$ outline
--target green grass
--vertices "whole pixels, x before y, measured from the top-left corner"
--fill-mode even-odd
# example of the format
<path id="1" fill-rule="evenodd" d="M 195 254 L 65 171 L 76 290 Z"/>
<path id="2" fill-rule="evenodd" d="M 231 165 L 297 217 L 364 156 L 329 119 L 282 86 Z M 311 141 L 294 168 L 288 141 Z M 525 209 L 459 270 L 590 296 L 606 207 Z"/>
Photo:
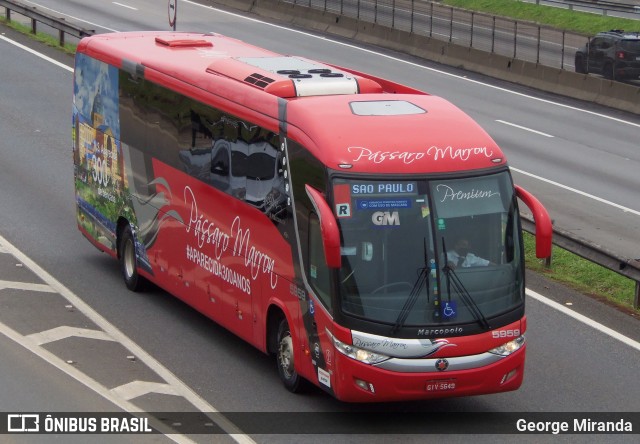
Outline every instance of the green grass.
<path id="1" fill-rule="evenodd" d="M 551 265 L 549 269 L 545 265 L 545 261 L 535 257 L 535 241 L 534 236 L 528 233 L 524 233 L 526 267 L 530 270 L 537 272 L 552 280 L 568 286 L 584 294 L 604 298 L 614 304 L 629 309 L 633 309 L 633 302 L 635 290 L 635 282 L 622 276 L 615 272 L 591 262 L 557 246 L 553 245 Z"/>
<path id="2" fill-rule="evenodd" d="M 31 27 L 15 21 L 13 20 L 9 21 L 3 16 L 0 20 L 3 24 L 23 34 L 32 36 L 33 39 L 49 46 L 57 48 L 70 55 L 74 55 L 76 50 L 76 45 L 75 45 L 66 42 L 64 46 L 59 46 L 59 39 L 43 32 L 38 32 L 34 35 L 31 31 Z"/>
<path id="3" fill-rule="evenodd" d="M 605 16 L 598 14 L 574 11 L 554 7 L 538 5 L 514 0 L 444 0 L 440 3 L 452 6 L 520 20 L 532 22 L 591 36 L 599 32 L 614 29 L 621 29 L 629 31 L 640 31 L 640 20 L 627 19 Z"/>

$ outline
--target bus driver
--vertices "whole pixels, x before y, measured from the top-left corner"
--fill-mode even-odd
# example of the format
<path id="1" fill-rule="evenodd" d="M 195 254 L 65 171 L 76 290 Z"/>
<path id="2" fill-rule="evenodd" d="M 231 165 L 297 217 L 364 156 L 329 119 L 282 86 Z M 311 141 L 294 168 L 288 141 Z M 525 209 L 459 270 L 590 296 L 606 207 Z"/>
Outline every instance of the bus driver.
<path id="1" fill-rule="evenodd" d="M 459 238 L 456 242 L 453 250 L 447 252 L 447 258 L 449 266 L 453 268 L 462 267 L 464 268 L 482 266 L 487 266 L 491 263 L 489 260 L 482 258 L 470 252 L 470 245 L 467 239 L 463 238 Z"/>

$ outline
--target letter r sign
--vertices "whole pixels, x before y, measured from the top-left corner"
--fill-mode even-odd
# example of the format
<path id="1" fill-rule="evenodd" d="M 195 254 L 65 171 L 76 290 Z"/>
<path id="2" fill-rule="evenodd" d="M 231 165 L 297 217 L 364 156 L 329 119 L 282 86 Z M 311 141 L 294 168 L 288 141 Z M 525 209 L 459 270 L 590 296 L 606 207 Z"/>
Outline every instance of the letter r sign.
<path id="1" fill-rule="evenodd" d="M 351 208 L 349 203 L 341 203 L 336 205 L 336 214 L 338 218 L 352 217 L 351 216 Z"/>

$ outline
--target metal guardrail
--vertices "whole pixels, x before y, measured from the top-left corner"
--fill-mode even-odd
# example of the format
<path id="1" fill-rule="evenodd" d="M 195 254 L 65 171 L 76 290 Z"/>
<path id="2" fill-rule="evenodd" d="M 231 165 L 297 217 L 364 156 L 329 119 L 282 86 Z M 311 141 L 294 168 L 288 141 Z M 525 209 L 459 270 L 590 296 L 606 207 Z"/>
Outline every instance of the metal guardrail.
<path id="1" fill-rule="evenodd" d="M 448 42 L 490 53 L 561 69 L 574 69 L 574 56 L 576 51 L 588 44 L 589 36 L 571 32 L 522 20 L 517 20 L 441 4 L 435 1 L 411 0 L 276 0 L 280 2 L 323 11 L 393 29 Z"/>
<path id="2" fill-rule="evenodd" d="M 455 44 L 514 59 L 565 70 L 575 70 L 575 52 L 585 47 L 593 36 L 568 31 L 524 20 L 518 20 L 446 5 L 437 1 L 421 0 L 276 0 L 279 2 L 335 14 L 384 27 Z M 586 0 L 581 0 L 583 7 L 587 4 Z M 638 85 L 638 81 L 629 84 Z"/>
<path id="3" fill-rule="evenodd" d="M 631 259 L 622 257 L 586 240 L 573 235 L 567 231 L 554 226 L 554 244 L 588 260 L 634 281 L 635 281 L 635 293 L 633 303 L 635 309 L 640 308 L 640 259 Z M 10 10 L 14 11 L 32 19 L 32 29 L 35 34 L 35 22 L 38 21 L 59 30 L 61 34 L 66 33 L 80 38 L 94 34 L 94 30 L 88 30 L 69 23 L 62 18 L 57 18 L 42 12 L 33 7 L 27 7 L 14 1 L 6 0 L 0 0 L 0 6 L 7 8 L 7 19 L 10 19 Z M 525 231 L 535 234 L 535 224 L 530 216 L 522 215 L 522 226 Z M 60 44 L 63 45 L 64 39 L 61 35 Z M 547 264 L 550 265 L 550 257 Z"/>
<path id="4" fill-rule="evenodd" d="M 60 46 L 64 46 L 65 40 L 65 35 L 68 34 L 80 38 L 94 34 L 95 30 L 88 30 L 72 23 L 68 22 L 63 18 L 54 16 L 35 7 L 27 6 L 18 2 L 7 0 L 0 0 L 0 7 L 5 7 L 5 15 L 7 20 L 11 20 L 11 13 L 14 12 L 31 19 L 31 30 L 34 35 L 37 31 L 37 24 L 38 22 L 58 30 L 59 42 Z"/>
<path id="5" fill-rule="evenodd" d="M 635 281 L 635 292 L 632 306 L 636 309 L 640 308 L 640 258 L 632 259 L 623 257 L 616 254 L 599 245 L 593 243 L 587 240 L 574 235 L 567 231 L 554 226 L 553 233 L 553 244 L 581 257 L 616 273 L 631 280 Z M 522 214 L 521 218 L 523 230 L 535 235 L 535 225 L 531 216 Z M 550 266 L 552 258 L 547 258 L 546 266 Z"/>

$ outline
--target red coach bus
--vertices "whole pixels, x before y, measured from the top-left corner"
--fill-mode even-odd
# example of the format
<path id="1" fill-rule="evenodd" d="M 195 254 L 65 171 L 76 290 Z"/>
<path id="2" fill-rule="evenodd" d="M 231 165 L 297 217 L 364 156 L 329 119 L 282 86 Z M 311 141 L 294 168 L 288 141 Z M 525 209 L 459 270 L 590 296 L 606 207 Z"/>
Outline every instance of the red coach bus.
<path id="1" fill-rule="evenodd" d="M 523 380 L 526 324 L 523 247 L 517 197 L 531 209 L 537 224 L 537 256 L 550 255 L 551 227 L 547 212 L 533 196 L 513 184 L 503 151 L 473 120 L 445 100 L 381 78 L 295 56 L 282 55 L 213 33 L 134 32 L 91 36 L 80 41 L 75 62 L 73 128 L 78 228 L 95 246 L 119 260 L 127 288 L 137 292 L 151 281 L 276 359 L 279 376 L 288 390 L 298 391 L 309 381 L 342 401 L 371 402 L 482 394 L 516 390 Z"/>

